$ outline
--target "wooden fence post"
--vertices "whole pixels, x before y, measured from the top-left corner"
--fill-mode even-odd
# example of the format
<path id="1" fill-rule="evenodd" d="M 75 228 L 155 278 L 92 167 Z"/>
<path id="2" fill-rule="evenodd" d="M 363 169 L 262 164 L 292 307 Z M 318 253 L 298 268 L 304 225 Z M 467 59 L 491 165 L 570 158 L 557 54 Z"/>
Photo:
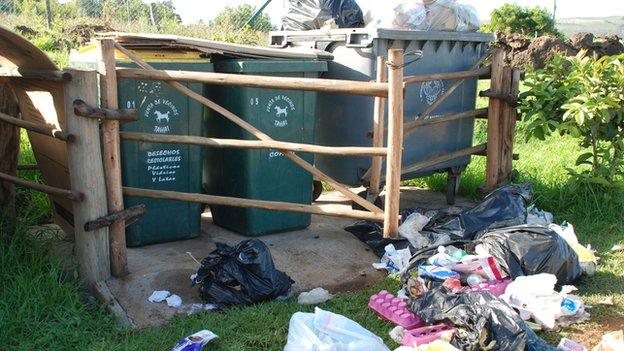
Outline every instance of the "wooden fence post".
<path id="1" fill-rule="evenodd" d="M 75 142 L 67 144 L 68 163 L 72 190 L 81 192 L 84 196 L 83 202 L 74 202 L 74 222 L 75 244 L 81 278 L 90 291 L 96 282 L 108 279 L 110 275 L 109 238 L 108 227 L 86 233 L 84 226 L 86 222 L 102 217 L 108 214 L 100 140 L 99 122 L 94 119 L 79 117 L 74 114 L 73 105 L 74 100 L 81 99 L 91 105 L 97 105 L 97 73 L 93 71 L 70 70 L 73 76 L 72 82 L 65 85 L 64 100 L 67 131 L 76 136 Z"/>
<path id="2" fill-rule="evenodd" d="M 383 147 L 384 143 L 385 121 L 385 99 L 376 96 L 374 106 L 374 118 L 373 141 L 373 147 Z M 380 193 L 381 173 L 382 171 L 383 157 L 373 157 L 372 159 L 369 195 L 377 195 Z M 387 81 L 387 71 L 386 60 L 382 55 L 377 58 L 377 70 L 376 79 L 378 83 Z"/>
<path id="3" fill-rule="evenodd" d="M 104 119 L 102 125 L 104 166 L 109 213 L 118 212 L 124 210 L 120 153 L 119 121 Z M 118 96 L 114 39 L 104 39 L 97 42 L 100 55 L 98 66 L 100 78 L 101 104 L 103 108 L 118 109 Z M 109 227 L 111 271 L 113 276 L 122 277 L 128 274 L 127 255 L 126 251 L 125 222 L 121 220 L 114 223 Z"/>
<path id="4" fill-rule="evenodd" d="M 404 92 L 403 86 L 404 54 L 403 50 L 397 49 L 391 49 L 388 56 L 389 76 L 389 91 L 388 108 L 389 112 L 388 125 L 388 152 L 386 166 L 386 194 L 385 201 L 384 238 L 393 238 L 398 236 L 400 203 L 400 193 L 401 171 L 403 140 L 403 132 Z"/>
<path id="5" fill-rule="evenodd" d="M 0 122 L 0 172 L 16 176 L 18 163 L 20 136 L 19 128 L 9 123 L 4 123 Z M 5 216 L 5 229 L 9 235 L 12 232 L 15 221 L 15 206 L 14 197 L 15 187 L 12 183 L 0 181 L 0 214 Z M 13 116 L 17 116 L 19 112 L 17 101 L 8 81 L 0 80 L 0 113 L 4 113 Z"/>
<path id="6" fill-rule="evenodd" d="M 513 148 L 516 124 L 517 120 L 517 107 L 513 104 L 505 103 L 503 118 L 502 139 L 502 143 L 500 180 L 501 183 L 507 183 L 512 181 L 513 165 Z M 517 99 L 519 92 L 519 88 L 522 72 L 516 69 L 512 69 L 509 67 L 505 67 L 504 71 L 505 79 L 505 85 L 507 89 L 506 93 L 515 99 Z"/>
<path id="7" fill-rule="evenodd" d="M 488 115 L 487 138 L 486 182 L 484 191 L 488 192 L 494 189 L 498 186 L 500 179 L 502 140 L 501 141 L 502 116 L 504 103 L 501 99 L 489 98 L 489 104 Z M 505 93 L 504 84 L 504 66 L 505 52 L 501 49 L 495 49 L 492 55 L 491 93 L 498 94 Z"/>

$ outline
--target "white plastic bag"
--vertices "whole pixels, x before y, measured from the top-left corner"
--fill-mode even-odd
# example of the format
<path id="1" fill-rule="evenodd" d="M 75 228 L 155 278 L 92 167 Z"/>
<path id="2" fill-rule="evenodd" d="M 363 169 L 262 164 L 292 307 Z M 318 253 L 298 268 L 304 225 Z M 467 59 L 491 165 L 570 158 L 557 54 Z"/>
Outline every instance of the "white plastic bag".
<path id="1" fill-rule="evenodd" d="M 297 312 L 291 318 L 290 322 L 287 343 L 283 351 L 354 351 L 358 350 L 377 351 L 389 351 L 388 347 L 383 343 L 382 339 L 364 328 L 357 323 L 343 316 L 322 310 L 317 307 L 314 313 L 309 313 Z"/>
<path id="2" fill-rule="evenodd" d="M 397 250 L 392 243 L 385 247 L 385 251 L 384 255 L 381 259 L 381 263 L 373 263 L 373 267 L 376 269 L 385 269 L 391 274 L 401 273 L 409 266 L 409 262 L 411 257 L 411 253 L 409 249 L 405 249 Z"/>
<path id="3" fill-rule="evenodd" d="M 417 212 L 416 212 L 407 217 L 404 222 L 400 225 L 399 230 L 399 235 L 404 238 L 408 240 L 412 246 L 416 249 L 422 248 L 430 245 L 430 240 L 420 234 L 420 231 L 427 225 L 431 218 Z"/>
<path id="4" fill-rule="evenodd" d="M 458 4 L 456 0 L 389 0 L 382 10 L 377 11 L 373 14 L 369 12 L 365 19 L 367 27 L 378 28 L 419 30 L 432 31 L 478 31 L 480 23 L 477 12 L 473 6 L 464 4 Z"/>

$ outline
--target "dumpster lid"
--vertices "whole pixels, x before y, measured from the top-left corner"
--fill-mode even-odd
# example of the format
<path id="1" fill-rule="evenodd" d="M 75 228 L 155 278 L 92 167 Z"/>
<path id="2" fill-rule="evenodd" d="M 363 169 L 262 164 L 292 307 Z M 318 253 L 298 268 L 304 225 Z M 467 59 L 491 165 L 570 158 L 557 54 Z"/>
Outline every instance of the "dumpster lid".
<path id="1" fill-rule="evenodd" d="M 323 72 L 327 71 L 327 62 L 323 61 L 303 60 L 257 60 L 252 59 L 242 60 L 236 60 L 233 59 L 229 60 L 215 61 L 215 70 L 220 72 L 235 73 L 272 73 Z"/>
<path id="2" fill-rule="evenodd" d="M 108 32 L 106 33 L 97 33 L 97 38 L 112 38 L 125 47 L 129 49 L 187 49 L 196 50 L 209 55 L 218 55 L 237 58 L 262 58 L 285 59 L 333 60 L 333 54 L 317 49 L 298 48 L 290 50 L 282 50 L 266 47 L 233 44 L 189 37 L 170 35 L 117 32 Z"/>
<path id="3" fill-rule="evenodd" d="M 485 33 L 465 32 L 439 31 L 407 30 L 375 28 L 349 28 L 345 29 L 318 30 L 302 31 L 274 31 L 270 32 L 270 45 L 273 47 L 286 47 L 290 44 L 298 42 L 346 42 L 347 46 L 352 45 L 358 47 L 365 47 L 372 46 L 372 40 L 377 39 L 420 41 L 453 41 L 464 42 L 487 43 L 491 42 L 494 38 L 492 34 Z"/>

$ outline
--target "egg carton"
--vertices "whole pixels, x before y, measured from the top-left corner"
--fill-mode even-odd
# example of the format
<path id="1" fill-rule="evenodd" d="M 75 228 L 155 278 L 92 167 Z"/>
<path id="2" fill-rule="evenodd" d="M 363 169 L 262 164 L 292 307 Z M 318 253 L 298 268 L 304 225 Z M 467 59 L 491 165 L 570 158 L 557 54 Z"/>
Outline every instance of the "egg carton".
<path id="1" fill-rule="evenodd" d="M 452 326 L 446 324 L 442 324 L 438 325 L 421 327 L 416 329 L 406 330 L 404 335 L 402 339 L 402 345 L 412 347 L 416 345 L 425 345 L 430 343 L 441 338 L 446 334 L 450 334 L 454 332 L 454 328 Z"/>
<path id="2" fill-rule="evenodd" d="M 371 297 L 368 306 L 380 316 L 389 321 L 406 329 L 413 329 L 423 325 L 425 325 L 421 318 L 408 309 L 406 301 L 396 297 L 387 291 L 383 290 Z"/>

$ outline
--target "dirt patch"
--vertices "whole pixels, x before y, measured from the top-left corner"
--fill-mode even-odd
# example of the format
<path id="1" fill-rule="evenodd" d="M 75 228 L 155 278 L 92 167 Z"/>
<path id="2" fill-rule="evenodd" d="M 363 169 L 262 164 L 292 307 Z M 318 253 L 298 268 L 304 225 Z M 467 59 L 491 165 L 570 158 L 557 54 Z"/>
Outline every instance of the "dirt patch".
<path id="1" fill-rule="evenodd" d="M 566 337 L 581 343 L 590 349 L 598 344 L 604 334 L 614 331 L 618 331 L 624 329 L 624 317 L 620 316 L 611 316 L 602 318 L 593 323 L 586 323 L 568 328 L 564 333 Z"/>
<path id="2" fill-rule="evenodd" d="M 587 51 L 588 55 L 599 57 L 624 53 L 624 45 L 621 38 L 615 35 L 605 36 L 595 36 L 590 33 L 578 33 L 567 40 L 555 37 L 545 36 L 539 37 L 531 40 L 519 34 L 497 34 L 497 42 L 505 48 L 511 61 L 512 66 L 522 69 L 531 68 L 542 68 L 558 54 L 562 54 L 566 56 L 573 56 L 578 54 L 582 50 Z"/>
<path id="3" fill-rule="evenodd" d="M 89 43 L 94 34 L 100 32 L 108 32 L 115 31 L 113 28 L 107 25 L 98 25 L 80 24 L 75 26 L 64 29 L 63 32 L 72 42 L 79 46 L 82 46 Z"/>

